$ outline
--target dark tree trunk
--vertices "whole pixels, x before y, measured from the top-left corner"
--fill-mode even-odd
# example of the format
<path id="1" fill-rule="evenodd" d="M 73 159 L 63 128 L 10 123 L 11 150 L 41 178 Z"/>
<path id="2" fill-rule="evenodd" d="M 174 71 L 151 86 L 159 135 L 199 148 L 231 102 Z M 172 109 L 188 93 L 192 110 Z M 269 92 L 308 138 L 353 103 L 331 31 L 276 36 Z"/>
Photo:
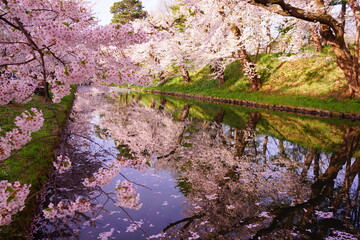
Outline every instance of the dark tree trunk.
<path id="1" fill-rule="evenodd" d="M 220 87 L 224 84 L 225 80 L 224 72 L 223 72 L 217 76 L 217 79 L 218 87 Z"/>
<path id="2" fill-rule="evenodd" d="M 321 23 L 320 32 L 321 36 L 326 39 L 328 43 L 332 48 L 337 60 L 337 64 L 342 70 L 347 80 L 350 93 L 350 95 L 356 97 L 360 97 L 358 78 L 359 66 L 358 62 L 355 62 L 357 57 L 352 56 L 345 42 L 344 35 L 344 30 L 343 26 L 339 30 L 338 28 L 339 33 L 335 35 L 332 29 L 327 25 Z M 320 9 L 321 13 L 325 13 L 325 6 L 323 0 L 315 0 L 316 5 Z"/>
<path id="3" fill-rule="evenodd" d="M 356 79 L 357 86 L 357 90 L 360 91 L 359 89 L 360 87 L 360 78 L 359 59 L 360 51 L 359 47 L 360 39 L 360 7 L 358 2 L 354 0 L 348 0 L 348 2 L 354 14 L 355 18 L 357 32 L 356 33 L 354 44 L 353 66 L 354 72 L 354 79 Z M 360 95 L 359 92 L 358 95 Z"/>
<path id="4" fill-rule="evenodd" d="M 164 72 L 160 72 L 158 75 L 158 76 L 160 80 L 156 85 L 156 86 L 160 86 L 166 83 L 168 79 L 167 80 L 164 76 Z"/>
<path id="5" fill-rule="evenodd" d="M 182 112 L 180 116 L 180 120 L 182 121 L 186 121 L 185 120 L 187 117 L 189 113 L 190 107 L 190 105 L 189 104 L 185 104 L 182 111 Z"/>
<path id="6" fill-rule="evenodd" d="M 257 74 L 256 71 L 255 66 L 247 54 L 246 50 L 242 44 L 239 44 L 237 49 L 236 50 L 237 57 L 241 64 L 243 73 L 247 76 L 251 87 L 251 91 L 258 91 L 262 86 L 260 79 Z M 235 39 L 239 41 L 241 38 L 241 32 L 239 28 L 234 24 L 231 25 L 231 30 L 234 35 Z"/>
<path id="7" fill-rule="evenodd" d="M 334 203 L 334 207 L 339 208 L 341 203 L 344 198 L 349 198 L 350 190 L 352 184 L 356 176 L 360 171 L 360 158 L 357 158 L 355 162 L 350 166 L 351 162 L 350 159 L 348 159 L 344 184 L 338 195 L 335 199 Z"/>
<path id="8" fill-rule="evenodd" d="M 310 149 L 308 154 L 304 162 L 303 170 L 302 170 L 300 179 L 303 183 L 305 180 L 308 172 L 308 168 L 309 169 L 315 155 L 315 149 Z"/>
<path id="9" fill-rule="evenodd" d="M 214 116 L 213 122 L 216 122 L 218 124 L 222 123 L 224 119 L 225 114 L 225 110 L 221 108 L 217 111 L 217 113 L 215 117 Z"/>
<path id="10" fill-rule="evenodd" d="M 245 123 L 244 129 L 240 130 L 235 130 L 234 134 L 235 146 L 235 156 L 240 157 L 244 154 L 245 148 L 248 142 L 247 140 L 246 142 L 247 136 L 247 134 L 251 132 L 254 132 L 257 125 L 261 118 L 261 113 L 256 112 L 250 114 L 250 118 L 246 124 Z"/>
<path id="11" fill-rule="evenodd" d="M 313 170 L 314 176 L 314 180 L 315 182 L 318 178 L 320 174 L 320 168 L 319 163 L 320 157 L 320 153 L 317 153 L 314 159 Z"/>
<path id="12" fill-rule="evenodd" d="M 265 49 L 266 54 L 270 54 L 271 52 L 271 44 L 268 44 L 266 47 L 266 51 Z"/>
<path id="13" fill-rule="evenodd" d="M 266 154 L 267 150 L 268 136 L 265 136 L 264 139 L 262 153 L 264 161 L 264 164 L 268 163 L 267 162 L 267 156 Z"/>
<path id="14" fill-rule="evenodd" d="M 184 82 L 188 83 L 189 81 L 190 83 L 190 78 L 189 73 L 185 66 L 184 65 L 180 65 L 179 68 L 181 72 L 181 74 L 183 78 Z"/>
<path id="15" fill-rule="evenodd" d="M 154 108 L 156 104 L 156 102 L 154 98 L 152 97 L 151 101 L 150 108 Z"/>
<path id="16" fill-rule="evenodd" d="M 283 140 L 279 140 L 279 155 L 281 156 L 285 156 L 285 154 L 284 141 Z"/>
<path id="17" fill-rule="evenodd" d="M 161 98 L 159 108 L 157 109 L 162 110 L 164 110 L 165 106 L 165 105 L 167 101 L 165 98 Z"/>
<path id="18" fill-rule="evenodd" d="M 320 22 L 320 34 L 332 48 L 337 59 L 337 63 L 338 65 L 345 75 L 351 96 L 360 98 L 359 68 L 359 64 L 358 60 L 359 54 L 357 49 L 354 55 L 351 54 L 345 42 L 344 25 L 340 20 L 340 22 L 327 13 L 324 0 L 313 0 L 318 10 L 314 13 L 310 14 L 306 11 L 293 6 L 283 0 L 248 0 L 251 4 L 260 6 L 264 8 L 284 16 L 292 16 L 296 18 L 311 22 Z M 360 10 L 358 2 L 354 0 L 349 0 L 348 2 L 354 14 L 357 25 L 357 39 L 359 39 L 360 21 Z M 273 8 L 273 5 L 277 5 L 279 8 Z M 358 44 L 356 44 L 358 48 Z"/>
<path id="19" fill-rule="evenodd" d="M 329 167 L 326 170 L 317 180 L 312 186 L 312 198 L 317 197 L 321 194 L 325 195 L 330 196 L 334 182 L 334 180 L 337 176 L 338 173 L 345 163 L 350 159 L 351 159 L 356 149 L 360 143 L 360 134 L 358 126 L 353 128 L 348 128 L 346 133 L 343 137 L 343 142 L 336 150 L 331 156 Z"/>
<path id="20" fill-rule="evenodd" d="M 316 51 L 320 51 L 322 48 L 322 41 L 321 37 L 318 32 L 318 27 L 314 24 L 312 24 L 311 27 L 311 38 L 313 42 L 315 50 Z"/>

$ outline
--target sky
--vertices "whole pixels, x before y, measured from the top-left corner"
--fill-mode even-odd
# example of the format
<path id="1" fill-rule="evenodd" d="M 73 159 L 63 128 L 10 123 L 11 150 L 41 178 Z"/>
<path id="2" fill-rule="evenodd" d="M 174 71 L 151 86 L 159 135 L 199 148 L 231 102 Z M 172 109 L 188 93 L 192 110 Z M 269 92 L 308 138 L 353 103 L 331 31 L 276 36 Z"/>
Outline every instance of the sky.
<path id="1" fill-rule="evenodd" d="M 93 10 L 96 15 L 99 19 L 100 20 L 100 24 L 104 25 L 110 23 L 112 16 L 110 12 L 110 8 L 113 4 L 113 3 L 121 0 L 92 0 L 90 1 L 94 3 Z M 145 10 L 149 11 L 149 12 L 158 10 L 160 8 L 161 4 L 164 0 L 142 0 L 142 4 L 143 4 Z"/>

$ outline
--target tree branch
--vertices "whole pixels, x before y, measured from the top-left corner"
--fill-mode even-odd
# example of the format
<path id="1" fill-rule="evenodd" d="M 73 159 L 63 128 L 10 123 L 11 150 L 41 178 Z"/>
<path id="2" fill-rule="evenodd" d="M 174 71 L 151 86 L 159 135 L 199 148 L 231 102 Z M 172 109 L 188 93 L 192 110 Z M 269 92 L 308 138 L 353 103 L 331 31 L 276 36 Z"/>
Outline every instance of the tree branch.
<path id="1" fill-rule="evenodd" d="M 29 60 L 23 62 L 13 63 L 1 64 L 0 67 L 4 67 L 12 65 L 21 65 L 29 63 L 37 59 L 36 58 L 34 55 L 33 58 Z"/>
<path id="2" fill-rule="evenodd" d="M 19 27 L 12 23 L 10 21 L 3 17 L 5 15 L 1 15 L 0 17 L 0 21 L 1 20 L 12 27 L 16 29 L 21 31 L 21 29 Z"/>
<path id="3" fill-rule="evenodd" d="M 312 13 L 296 7 L 284 2 L 284 0 L 250 0 L 250 4 L 259 6 L 268 10 L 269 11 L 274 12 L 280 15 L 285 16 L 290 16 L 307 21 L 312 22 L 318 22 L 326 25 L 332 28 L 336 36 L 345 34 L 342 29 L 342 24 L 340 23 L 334 18 L 330 15 L 321 13 Z M 276 8 L 276 5 L 280 7 L 281 8 Z"/>

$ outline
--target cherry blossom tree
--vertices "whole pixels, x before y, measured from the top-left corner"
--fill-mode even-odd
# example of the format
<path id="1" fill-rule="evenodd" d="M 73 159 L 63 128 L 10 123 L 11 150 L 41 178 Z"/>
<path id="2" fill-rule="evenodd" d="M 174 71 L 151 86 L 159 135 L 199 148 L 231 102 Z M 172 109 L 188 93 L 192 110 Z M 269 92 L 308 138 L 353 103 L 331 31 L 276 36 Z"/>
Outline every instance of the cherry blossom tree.
<path id="1" fill-rule="evenodd" d="M 2 87 L 6 89 L 13 85 L 6 76 L 14 74 L 20 79 L 19 84 L 32 83 L 32 88 L 27 88 L 27 92 L 19 92 L 25 98 L 33 93 L 35 87 L 41 84 L 45 87 L 45 95 L 49 100 L 49 84 L 56 102 L 63 96 L 68 94 L 71 84 L 85 83 L 91 81 L 112 81 L 119 82 L 121 77 L 123 82 L 131 79 L 131 63 L 118 55 L 113 47 L 122 47 L 145 38 L 142 33 L 136 34 L 130 25 L 119 27 L 112 25 L 102 27 L 98 26 L 88 7 L 84 1 L 24 1 L 20 4 L 15 1 L 9 1 L 3 0 L 1 4 L 1 23 L 2 33 L 1 40 L 2 58 L 0 66 L 2 67 Z M 19 93 L 14 91 L 2 92 L 1 97 L 8 95 L 8 101 L 14 100 Z M 21 86 L 12 88 L 22 90 Z"/>
<path id="2" fill-rule="evenodd" d="M 30 100 L 36 88 L 43 86 L 46 102 L 59 102 L 62 98 L 70 93 L 70 86 L 74 85 L 91 83 L 99 85 L 115 83 L 144 83 L 145 78 L 135 73 L 139 67 L 123 54 L 123 49 L 132 44 L 146 41 L 147 35 L 145 31 L 137 29 L 130 25 L 116 25 L 98 26 L 87 1 L 79 0 L 46 0 L 42 1 L 32 0 L 17 1 L 13 0 L 0 0 L 0 49 L 1 53 L 0 66 L 0 105 L 6 105 L 13 102 L 24 103 Z M 12 150 L 19 149 L 31 140 L 31 133 L 40 129 L 44 120 L 40 111 L 33 109 L 31 111 L 27 111 L 15 119 L 16 128 L 9 132 L 5 132 L 0 129 L 0 160 L 4 161 L 10 156 Z M 61 171 L 65 171 L 71 164 L 65 156 L 54 165 Z M 6 199 L 11 203 L 13 199 Z M 20 204 L 24 202 L 16 201 Z"/>
<path id="3" fill-rule="evenodd" d="M 104 108 L 104 113 L 101 119 L 101 123 L 104 128 L 106 128 L 110 136 L 115 140 L 116 144 L 124 144 L 128 146 L 135 159 L 134 161 L 139 161 L 141 166 L 146 166 L 146 162 L 152 160 L 152 157 L 165 155 L 172 151 L 177 146 L 179 139 L 182 135 L 184 126 L 184 122 L 179 122 L 172 119 L 171 114 L 158 109 L 147 107 L 133 103 L 133 106 L 128 106 L 124 112 L 117 111 L 114 105 L 107 105 L 108 108 Z M 113 114 L 104 114 L 107 112 L 111 112 Z"/>
<path id="4" fill-rule="evenodd" d="M 143 68 L 145 73 L 150 76 L 159 78 L 162 83 L 166 81 L 165 76 L 169 76 L 170 71 L 179 71 L 185 83 L 190 81 L 189 70 L 192 66 L 194 47 L 193 41 L 191 38 L 187 38 L 184 34 L 186 27 L 184 24 L 186 20 L 179 8 L 175 8 L 172 12 L 158 13 L 153 13 L 143 20 L 133 22 L 133 25 L 140 25 L 147 28 L 151 27 L 153 30 L 152 38 L 145 43 L 133 46 L 129 54 L 134 61 L 140 63 Z"/>
<path id="5" fill-rule="evenodd" d="M 344 20 L 346 12 L 344 12 L 347 8 L 342 8 L 341 16 L 340 19 L 336 19 L 329 11 L 327 7 L 328 1 L 320 0 L 314 0 L 313 3 L 316 8 L 311 8 L 310 4 L 303 8 L 297 1 L 289 3 L 283 0 L 250 0 L 249 3 L 255 5 L 284 16 L 290 16 L 310 22 L 320 22 L 320 34 L 332 48 L 336 57 L 338 66 L 342 69 L 347 80 L 350 94 L 352 96 L 358 98 L 360 97 L 359 63 L 359 42 L 360 36 L 359 32 L 360 28 L 360 6 L 358 1 L 354 0 L 349 0 L 348 3 L 352 12 L 352 17 L 356 24 L 356 31 L 354 43 L 355 48 L 352 54 L 345 41 L 345 22 Z"/>
<path id="6" fill-rule="evenodd" d="M 255 54 L 275 40 L 272 36 L 277 34 L 272 33 L 276 28 L 271 29 L 269 24 L 274 22 L 274 15 L 248 4 L 237 1 L 178 1 L 179 4 L 175 6 L 171 12 L 151 14 L 144 20 L 137 23 L 154 27 L 154 37 L 146 43 L 133 46 L 130 54 L 135 62 L 139 62 L 143 68 L 144 73 L 159 78 L 161 83 L 166 81 L 165 76 L 169 76 L 169 69 L 178 68 L 185 82 L 189 81 L 188 69 L 200 69 L 206 66 L 210 66 L 213 72 L 213 76 L 218 80 L 218 86 L 222 85 L 224 81 L 224 71 L 227 65 L 237 60 L 242 63 L 244 74 L 248 77 L 252 91 L 260 89 L 261 83 L 254 64 L 248 54 Z M 299 49 L 304 37 L 292 36 L 291 43 L 289 49 Z M 293 30 L 290 34 L 301 33 Z M 278 19 L 277 24 L 282 24 Z M 285 24 L 284 28 L 289 28 Z"/>
<path id="7" fill-rule="evenodd" d="M 64 96 L 70 94 L 70 84 L 80 84 L 92 82 L 97 83 L 107 83 L 140 82 L 145 79 L 135 74 L 136 66 L 121 54 L 121 49 L 132 43 L 144 41 L 146 37 L 144 32 L 134 29 L 131 25 L 115 26 L 117 25 L 97 26 L 85 1 L 22 1 L 20 5 L 15 1 L 2 0 L 0 4 L 1 9 L 0 24 L 2 34 L 0 41 L 3 56 L 0 63 L 1 71 L 1 83 L 0 97 L 2 106 L 12 101 L 23 102 L 29 99 L 38 85 L 44 85 L 46 99 L 50 100 L 49 88 L 52 93 L 54 102 L 58 102 Z M 15 76 L 19 79 L 15 81 L 10 76 Z"/>
<path id="8" fill-rule="evenodd" d="M 187 11 L 186 18 L 188 22 L 189 28 L 188 34 L 190 38 L 195 39 L 193 36 L 197 36 L 197 42 L 200 47 L 197 50 L 198 57 L 207 64 L 214 65 L 214 70 L 220 69 L 224 70 L 225 66 L 230 63 L 224 59 L 238 60 L 240 61 L 244 75 L 248 77 L 252 92 L 261 89 L 261 82 L 254 65 L 248 54 L 251 53 L 255 54 L 263 43 L 264 35 L 262 22 L 271 15 L 263 11 L 260 11 L 248 4 L 234 1 L 205 1 L 179 1 L 185 4 L 184 7 Z M 261 27 L 253 27 L 256 25 Z"/>

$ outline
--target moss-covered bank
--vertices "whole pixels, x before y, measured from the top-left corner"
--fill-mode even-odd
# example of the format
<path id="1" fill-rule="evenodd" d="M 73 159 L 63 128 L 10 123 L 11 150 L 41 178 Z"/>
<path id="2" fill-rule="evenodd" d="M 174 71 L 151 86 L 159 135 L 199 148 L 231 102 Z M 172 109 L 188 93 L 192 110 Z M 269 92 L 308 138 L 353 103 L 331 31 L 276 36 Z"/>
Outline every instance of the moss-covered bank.
<path id="1" fill-rule="evenodd" d="M 34 107 L 42 111 L 45 119 L 44 124 L 40 131 L 33 133 L 31 141 L 19 151 L 13 152 L 13 156 L 0 165 L 0 180 L 7 180 L 10 182 L 18 181 L 24 184 L 31 184 L 30 193 L 26 201 L 26 206 L 24 210 L 13 216 L 13 221 L 11 225 L 0 227 L 0 239 L 25 239 L 31 229 L 31 222 L 33 217 L 38 210 L 37 207 L 39 203 L 41 189 L 43 188 L 53 167 L 54 156 L 54 152 L 60 141 L 61 130 L 64 128 L 69 115 L 74 98 L 74 88 L 72 94 L 66 97 L 58 104 L 46 103 L 43 97 L 35 95 L 29 103 L 25 104 L 12 104 L 0 107 L 0 125 L 2 129 L 2 134 L 14 128 L 14 118 L 19 115 L 24 111 Z"/>

